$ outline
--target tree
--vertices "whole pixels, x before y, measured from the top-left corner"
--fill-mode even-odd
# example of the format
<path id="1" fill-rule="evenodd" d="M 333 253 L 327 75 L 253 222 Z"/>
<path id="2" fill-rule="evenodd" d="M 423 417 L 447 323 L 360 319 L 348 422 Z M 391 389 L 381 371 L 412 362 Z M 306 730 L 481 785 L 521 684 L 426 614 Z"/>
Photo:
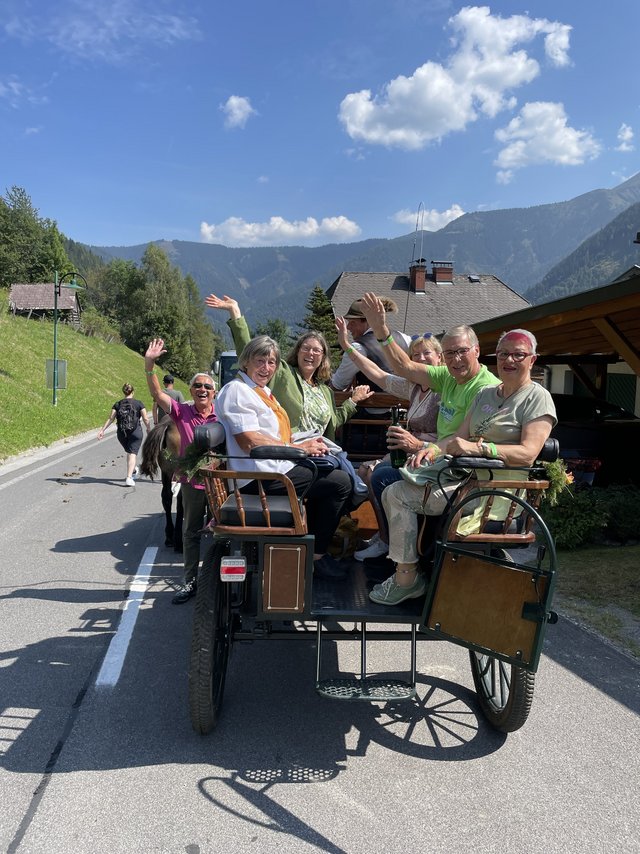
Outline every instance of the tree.
<path id="1" fill-rule="evenodd" d="M 253 335 L 267 335 L 276 341 L 280 348 L 282 355 L 285 357 L 292 344 L 292 337 L 289 328 L 285 322 L 278 318 L 268 318 L 264 323 L 260 323 L 256 325 Z"/>
<path id="2" fill-rule="evenodd" d="M 332 362 L 335 366 L 339 360 L 341 353 L 337 340 L 337 333 L 335 327 L 335 318 L 332 305 L 327 295 L 320 285 L 316 282 L 305 305 L 306 313 L 302 322 L 299 326 L 301 331 L 318 331 L 324 334 L 332 354 Z"/>
<path id="3" fill-rule="evenodd" d="M 16 282 L 39 282 L 52 281 L 56 269 L 62 274 L 72 270 L 72 266 L 65 252 L 63 238 L 54 221 L 40 217 L 29 196 L 23 188 L 12 186 L 0 200 L 0 285 L 7 286 Z"/>
<path id="4" fill-rule="evenodd" d="M 206 317 L 204 304 L 196 283 L 192 276 L 187 275 L 184 281 L 188 306 L 188 333 L 189 345 L 194 358 L 194 373 L 198 370 L 209 370 L 213 361 L 224 349 L 224 342 L 222 337 L 214 331 Z"/>

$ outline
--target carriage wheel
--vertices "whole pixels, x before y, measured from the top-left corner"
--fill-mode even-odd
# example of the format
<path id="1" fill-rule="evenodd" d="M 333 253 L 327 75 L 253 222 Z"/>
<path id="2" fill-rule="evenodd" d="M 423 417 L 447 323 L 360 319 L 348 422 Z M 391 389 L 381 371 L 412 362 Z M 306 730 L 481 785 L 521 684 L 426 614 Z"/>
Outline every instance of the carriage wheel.
<path id="1" fill-rule="evenodd" d="M 191 722 L 195 731 L 201 734 L 209 733 L 216 725 L 222 702 L 232 637 L 232 625 L 230 585 L 220 581 L 220 560 L 229 552 L 228 541 L 214 541 L 206 553 L 198 578 L 198 585 L 195 605 L 189 676 L 189 701 Z"/>
<path id="2" fill-rule="evenodd" d="M 535 674 L 516 666 L 504 662 L 496 658 L 470 650 L 471 667 L 475 686 L 483 714 L 495 729 L 506 733 L 518 730 L 526 721 L 532 704 L 535 679 Z"/>

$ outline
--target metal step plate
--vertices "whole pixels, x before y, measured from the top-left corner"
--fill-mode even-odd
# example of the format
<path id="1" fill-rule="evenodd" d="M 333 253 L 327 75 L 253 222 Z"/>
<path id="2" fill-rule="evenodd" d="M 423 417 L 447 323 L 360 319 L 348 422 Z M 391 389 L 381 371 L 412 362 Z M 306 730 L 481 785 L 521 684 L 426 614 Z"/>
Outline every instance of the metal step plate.
<path id="1" fill-rule="evenodd" d="M 352 678 L 337 678 L 319 681 L 316 685 L 316 689 L 320 695 L 333 699 L 349 700 L 384 701 L 410 699 L 414 697 L 416 693 L 415 687 L 403 680 L 387 678 L 368 678 L 364 679 Z"/>

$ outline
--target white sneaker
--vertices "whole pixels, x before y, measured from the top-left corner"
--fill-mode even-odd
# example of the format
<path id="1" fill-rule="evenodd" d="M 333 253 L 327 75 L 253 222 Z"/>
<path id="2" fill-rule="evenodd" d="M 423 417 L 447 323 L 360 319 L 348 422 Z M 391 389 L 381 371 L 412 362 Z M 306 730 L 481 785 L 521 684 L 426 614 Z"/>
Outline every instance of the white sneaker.
<path id="1" fill-rule="evenodd" d="M 178 495 L 180 491 L 181 485 L 181 483 L 179 482 L 172 482 L 171 487 L 171 492 L 173 497 L 179 496 Z"/>
<path id="2" fill-rule="evenodd" d="M 383 542 L 379 537 L 375 542 L 373 537 L 367 548 L 354 552 L 354 558 L 359 561 L 363 561 L 367 558 L 376 558 L 388 554 L 389 547 L 388 543 Z"/>
<path id="3" fill-rule="evenodd" d="M 138 466 L 136 464 L 136 466 L 132 474 L 132 478 L 134 481 L 138 479 L 140 471 Z"/>
<path id="4" fill-rule="evenodd" d="M 125 485 L 129 487 L 133 487 L 135 486 L 135 482 L 133 478 L 128 476 L 125 480 Z"/>

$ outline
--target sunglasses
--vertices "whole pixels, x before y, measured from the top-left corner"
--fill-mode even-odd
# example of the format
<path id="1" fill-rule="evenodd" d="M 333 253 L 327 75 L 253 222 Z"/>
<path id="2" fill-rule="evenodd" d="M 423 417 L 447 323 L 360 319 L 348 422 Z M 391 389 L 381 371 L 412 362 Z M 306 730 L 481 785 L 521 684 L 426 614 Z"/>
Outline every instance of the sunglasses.
<path id="1" fill-rule="evenodd" d="M 419 339 L 425 339 L 427 340 L 433 337 L 434 333 L 428 332 L 424 332 L 426 333 L 412 335 L 411 337 L 411 341 L 415 341 Z"/>
<path id="2" fill-rule="evenodd" d="M 192 388 L 198 389 L 203 388 L 207 390 L 213 390 L 214 388 L 213 384 L 207 383 L 199 382 L 195 382 L 192 384 Z"/>

